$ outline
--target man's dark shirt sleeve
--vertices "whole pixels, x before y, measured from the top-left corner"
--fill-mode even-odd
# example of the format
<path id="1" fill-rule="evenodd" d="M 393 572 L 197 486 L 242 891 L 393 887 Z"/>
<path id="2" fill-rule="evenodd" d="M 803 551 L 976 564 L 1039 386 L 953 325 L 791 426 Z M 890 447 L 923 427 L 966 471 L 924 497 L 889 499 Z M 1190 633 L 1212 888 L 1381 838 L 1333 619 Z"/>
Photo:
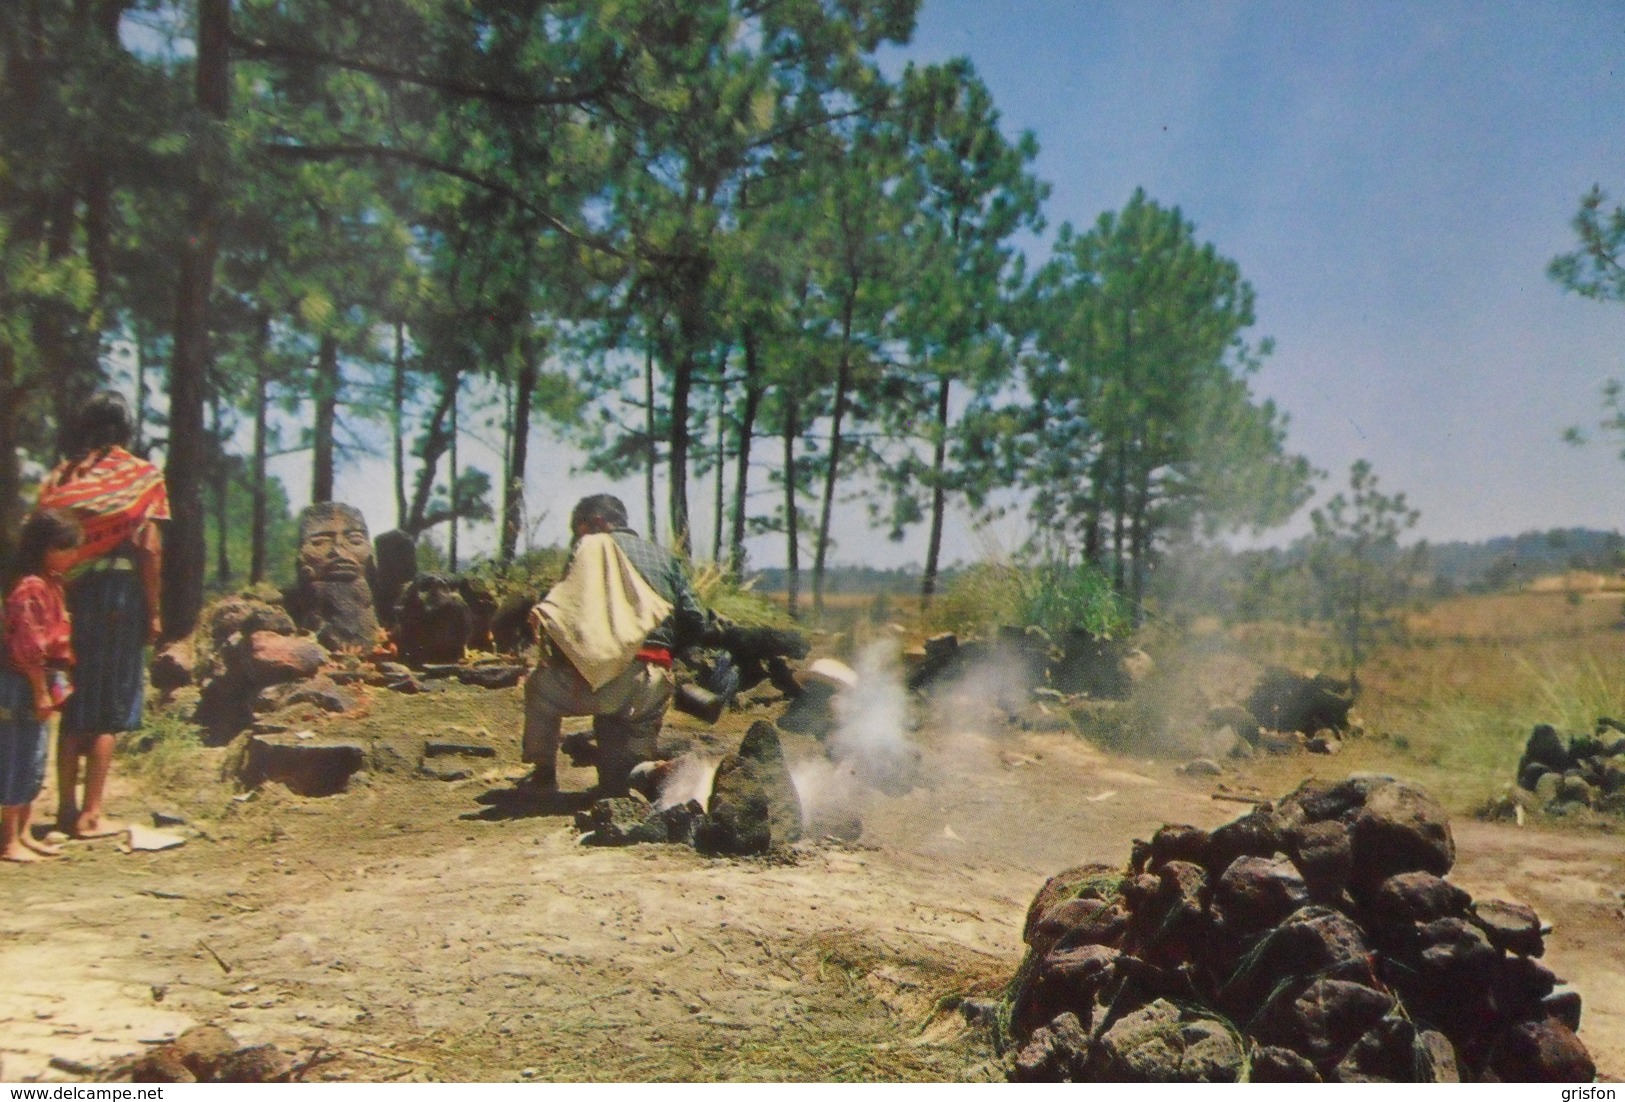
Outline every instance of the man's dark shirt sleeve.
<path id="1" fill-rule="evenodd" d="M 615 529 L 612 534 L 633 565 L 656 592 L 673 606 L 672 614 L 650 634 L 646 643 L 675 651 L 702 643 L 710 633 L 713 619 L 700 603 L 678 558 L 669 551 L 639 536 L 630 529 Z"/>

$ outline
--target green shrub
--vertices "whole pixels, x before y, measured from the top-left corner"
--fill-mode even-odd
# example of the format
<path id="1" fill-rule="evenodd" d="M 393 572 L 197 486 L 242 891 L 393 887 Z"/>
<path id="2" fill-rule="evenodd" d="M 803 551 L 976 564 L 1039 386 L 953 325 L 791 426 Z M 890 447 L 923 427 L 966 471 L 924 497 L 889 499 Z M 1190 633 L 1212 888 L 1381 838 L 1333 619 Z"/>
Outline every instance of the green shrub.
<path id="1" fill-rule="evenodd" d="M 1101 570 L 1089 564 L 1070 564 L 1056 559 L 1034 564 L 982 562 L 958 574 L 933 604 L 928 617 L 929 629 L 967 632 L 986 631 L 1001 625 L 1037 626 L 1055 638 L 1077 627 L 1103 637 L 1121 636 L 1131 625 L 1124 603 Z"/>
<path id="2" fill-rule="evenodd" d="M 721 565 L 710 562 L 691 563 L 690 576 L 696 595 L 703 606 L 734 623 L 750 627 L 766 626 L 789 627 L 792 623 L 785 609 L 753 589 L 750 581 L 741 582 L 735 579 Z"/>
<path id="3" fill-rule="evenodd" d="M 499 603 L 513 596 L 524 596 L 534 601 L 562 577 L 569 550 L 560 546 L 522 551 L 509 564 L 490 559 L 480 560 L 469 567 L 467 574 L 484 582 Z"/>

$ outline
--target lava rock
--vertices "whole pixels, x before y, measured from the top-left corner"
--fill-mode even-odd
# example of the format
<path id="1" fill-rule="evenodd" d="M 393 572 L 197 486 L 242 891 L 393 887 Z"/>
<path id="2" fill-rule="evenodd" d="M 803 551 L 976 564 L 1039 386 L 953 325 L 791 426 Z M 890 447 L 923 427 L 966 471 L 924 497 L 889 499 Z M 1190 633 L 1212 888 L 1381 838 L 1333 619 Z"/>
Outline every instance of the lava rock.
<path id="1" fill-rule="evenodd" d="M 1072 948 L 1050 950 L 1029 974 L 1012 1001 L 1012 1021 L 1020 1032 L 1029 1033 L 1063 1012 L 1074 1013 L 1084 1027 L 1091 1025 L 1092 1007 L 1098 994 L 1116 978 L 1121 953 L 1103 945 L 1082 945 Z"/>
<path id="2" fill-rule="evenodd" d="M 1582 1008 L 1581 995 L 1574 989 L 1566 987 L 1550 993 L 1540 1000 L 1540 1015 L 1562 1024 L 1570 1030 L 1577 1033 L 1580 1027 Z"/>
<path id="3" fill-rule="evenodd" d="M 1239 1082 L 1245 1062 L 1243 1045 L 1233 1030 L 1220 1020 L 1198 1013 L 1184 1012 L 1170 1001 L 1159 999 L 1122 1016 L 1101 1035 L 1092 1069 L 1100 1080 L 1115 1082 Z"/>
<path id="4" fill-rule="evenodd" d="M 1050 908 L 1069 898 L 1114 899 L 1118 897 L 1117 884 L 1121 877 L 1120 872 L 1104 864 L 1092 863 L 1069 868 L 1048 878 L 1034 897 L 1028 909 L 1023 928 L 1023 942 L 1033 946 L 1035 932 L 1040 921 Z"/>
<path id="5" fill-rule="evenodd" d="M 1596 1066 L 1587 1049 L 1565 1024 L 1549 1020 L 1516 1023 L 1501 1033 L 1492 1047 L 1489 1059 L 1489 1068 L 1501 1082 L 1517 1083 L 1532 1082 L 1590 1083 L 1596 1079 Z"/>
<path id="6" fill-rule="evenodd" d="M 226 1056 L 222 1061 L 213 1078 L 213 1082 L 232 1083 L 278 1083 L 291 1081 L 294 1065 L 293 1059 L 271 1043 L 239 1049 Z"/>
<path id="7" fill-rule="evenodd" d="M 1333 1072 L 1333 1080 L 1340 1082 L 1401 1082 L 1456 1083 L 1462 1081 L 1454 1047 L 1446 1036 L 1436 1031 L 1421 1029 L 1407 1019 L 1390 1017 L 1379 1022 L 1358 1040 Z"/>
<path id="8" fill-rule="evenodd" d="M 1127 927 L 1127 914 L 1122 908 L 1098 899 L 1073 898 L 1061 901 L 1051 906 L 1038 920 L 1028 942 L 1039 955 L 1045 953 L 1065 939 L 1071 944 L 1116 944 Z"/>
<path id="9" fill-rule="evenodd" d="M 1465 916 L 1472 897 L 1464 890 L 1429 872 L 1409 872 L 1395 875 L 1382 882 L 1372 897 L 1368 908 L 1373 920 L 1387 924 L 1427 923 L 1441 918 Z"/>
<path id="10" fill-rule="evenodd" d="M 1303 879 L 1310 897 L 1318 901 L 1336 900 L 1347 888 L 1353 865 L 1352 841 L 1347 827 L 1336 820 L 1298 824 L 1289 833 L 1289 852 Z"/>
<path id="11" fill-rule="evenodd" d="M 1350 683 L 1323 674 L 1298 672 L 1280 667 L 1269 667 L 1244 703 L 1245 708 L 1264 728 L 1279 732 L 1297 732 L 1307 736 L 1325 728 L 1340 731 L 1348 729 L 1348 713 L 1354 702 L 1354 690 Z"/>
<path id="12" fill-rule="evenodd" d="M 800 839 L 802 818 L 800 801 L 788 770 L 774 725 L 758 720 L 747 732 L 737 752 L 726 756 L 717 767 L 705 824 L 696 837 L 696 847 L 707 853 L 734 855 L 765 853 L 773 844 L 787 844 Z"/>
<path id="13" fill-rule="evenodd" d="M 196 664 L 193 648 L 190 640 L 181 640 L 166 644 L 157 650 L 149 667 L 148 675 L 153 688 L 163 693 L 169 693 L 193 683 Z"/>
<path id="14" fill-rule="evenodd" d="M 1259 930 L 1273 926 L 1310 901 L 1307 886 L 1297 868 L 1285 857 L 1242 856 L 1233 861 L 1219 879 L 1214 895 L 1215 919 L 1230 929 Z"/>
<path id="15" fill-rule="evenodd" d="M 669 838 L 665 820 L 654 814 L 647 801 L 639 795 L 599 799 L 588 809 L 577 814 L 576 826 L 589 844 L 604 846 L 620 846 L 633 844 L 666 842 Z"/>
<path id="16" fill-rule="evenodd" d="M 1265 1045 L 1254 1047 L 1250 1055 L 1251 1083 L 1317 1083 L 1323 1081 L 1314 1064 L 1289 1048 Z"/>
<path id="17" fill-rule="evenodd" d="M 1324 1072 L 1337 1064 L 1357 1039 L 1394 1009 L 1395 1001 L 1391 994 L 1362 984 L 1343 980 L 1320 978 L 1277 995 L 1261 1010 L 1256 1035 L 1260 1041 L 1290 1048 L 1302 1054 Z"/>
<path id="18" fill-rule="evenodd" d="M 519 684 L 524 678 L 527 672 L 526 665 L 486 665 L 466 667 L 459 670 L 457 677 L 460 682 L 491 690 L 509 688 Z"/>
<path id="19" fill-rule="evenodd" d="M 1534 728 L 1525 746 L 1524 763 L 1538 763 L 1545 766 L 1552 772 L 1562 773 L 1572 766 L 1573 760 L 1561 737 L 1552 726 L 1543 724 Z"/>
<path id="20" fill-rule="evenodd" d="M 243 670 L 250 685 L 257 689 L 276 684 L 312 678 L 329 658 L 328 651 L 313 639 L 263 631 L 254 631 L 245 639 L 240 661 L 232 663 Z"/>
<path id="21" fill-rule="evenodd" d="M 456 756 L 483 758 L 495 758 L 497 754 L 496 747 L 487 744 L 453 739 L 427 739 L 424 744 L 423 752 L 425 757 Z"/>
<path id="22" fill-rule="evenodd" d="M 217 1071 L 228 1056 L 239 1048 L 238 1042 L 224 1029 L 212 1024 L 189 1028 L 172 1041 L 152 1049 L 132 1068 L 132 1082 L 212 1082 Z"/>
<path id="23" fill-rule="evenodd" d="M 1527 905 L 1500 900 L 1480 900 L 1472 905 L 1470 920 L 1486 934 L 1491 944 L 1497 949 L 1525 956 L 1538 957 L 1544 953 L 1544 941 L 1541 921 L 1537 913 Z"/>
<path id="24" fill-rule="evenodd" d="M 430 664 L 456 664 L 461 662 L 472 633 L 473 617 L 455 577 L 436 573 L 425 573 L 415 576 L 399 598 L 393 635 L 401 660 L 412 667 Z"/>
<path id="25" fill-rule="evenodd" d="M 1049 1023 L 1034 1030 L 1028 1042 L 1015 1056 L 1009 1076 L 1012 1081 L 1020 1083 L 1063 1082 L 1082 1081 L 1085 1077 L 1091 1045 L 1089 1035 L 1074 1013 L 1062 1013 Z"/>
<path id="26" fill-rule="evenodd" d="M 302 740 L 286 735 L 255 735 L 248 740 L 240 778 L 251 788 L 269 781 L 281 782 L 298 795 L 325 796 L 344 791 L 352 775 L 362 768 L 366 759 L 366 749 L 358 743 L 320 739 Z"/>
<path id="27" fill-rule="evenodd" d="M 1284 820 L 1269 805 L 1259 805 L 1246 815 L 1222 825 L 1211 832 L 1206 867 L 1213 876 L 1221 876 L 1236 858 L 1244 856 L 1270 857 L 1289 848 L 1288 834 Z"/>
<path id="28" fill-rule="evenodd" d="M 1394 781 L 1374 789 L 1352 823 L 1355 878 L 1374 887 L 1394 874 L 1411 871 L 1426 871 L 1442 876 L 1454 865 L 1455 848 L 1446 813 L 1438 802 L 1422 788 L 1405 781 Z"/>
<path id="29" fill-rule="evenodd" d="M 1162 826 L 1152 837 L 1149 868 L 1154 871 L 1167 862 L 1176 860 L 1205 865 L 1211 842 L 1210 832 L 1196 827 L 1182 824 Z"/>

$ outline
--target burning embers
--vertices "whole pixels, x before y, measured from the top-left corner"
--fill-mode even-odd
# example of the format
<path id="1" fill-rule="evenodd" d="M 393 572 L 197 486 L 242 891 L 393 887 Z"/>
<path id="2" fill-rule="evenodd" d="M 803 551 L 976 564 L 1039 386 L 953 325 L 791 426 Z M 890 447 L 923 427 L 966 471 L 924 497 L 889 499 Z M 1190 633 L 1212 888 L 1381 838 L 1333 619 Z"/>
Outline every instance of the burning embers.
<path id="1" fill-rule="evenodd" d="M 713 766 L 696 757 L 682 758 L 637 770 L 632 780 L 656 795 L 653 805 L 644 795 L 602 800 L 576 818 L 587 844 L 622 845 L 644 842 L 673 842 L 692 845 L 705 854 L 742 856 L 766 853 L 772 846 L 793 843 L 802 836 L 802 810 L 774 725 L 761 720 L 751 726 L 738 749 Z"/>
<path id="2" fill-rule="evenodd" d="M 863 830 L 857 811 L 859 793 L 870 789 L 896 795 L 912 787 L 919 756 L 908 740 L 909 701 L 896 668 L 895 647 L 882 643 L 859 654 L 856 671 L 828 658 L 812 663 L 807 672 L 808 686 L 776 725 L 765 721 L 754 722 L 736 751 L 718 761 L 693 753 L 668 761 L 638 766 L 632 778 L 641 795 L 600 801 L 577 818 L 587 844 L 622 845 L 643 842 L 679 842 L 716 855 L 754 855 L 808 836 L 855 840 Z M 781 743 L 778 728 L 816 735 L 822 753 L 789 763 Z"/>
<path id="3" fill-rule="evenodd" d="M 1015 1049 L 1010 1075 L 1017 1081 L 1590 1081 L 1596 1068 L 1578 1036 L 1581 999 L 1540 962 L 1545 932 L 1536 913 L 1522 904 L 1473 898 L 1444 879 L 1456 856 L 1449 826 L 1441 807 L 1421 788 L 1390 778 L 1362 774 L 1332 786 L 1308 782 L 1285 798 L 1211 831 L 1170 824 L 1134 847 L 1127 869 L 1081 866 L 1051 877 L 1031 903 L 1023 936 L 1030 949 L 1009 991 L 1008 1039 Z"/>

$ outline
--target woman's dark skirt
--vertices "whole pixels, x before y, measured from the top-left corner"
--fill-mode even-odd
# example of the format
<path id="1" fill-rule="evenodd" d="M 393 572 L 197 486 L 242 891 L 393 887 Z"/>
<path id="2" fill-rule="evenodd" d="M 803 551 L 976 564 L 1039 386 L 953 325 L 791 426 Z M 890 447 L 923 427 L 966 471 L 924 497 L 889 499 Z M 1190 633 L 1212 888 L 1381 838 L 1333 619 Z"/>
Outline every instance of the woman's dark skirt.
<path id="1" fill-rule="evenodd" d="M 47 736 L 45 723 L 36 718 L 32 689 L 26 677 L 11 670 L 0 669 L 0 806 L 30 805 L 42 789 L 47 759 Z"/>
<path id="2" fill-rule="evenodd" d="M 72 674 L 73 692 L 64 705 L 60 726 L 61 735 L 93 735 L 138 729 L 141 725 L 145 687 L 144 651 L 149 621 L 145 595 L 138 573 L 127 569 L 90 570 L 70 582 L 67 593 L 76 663 Z"/>

